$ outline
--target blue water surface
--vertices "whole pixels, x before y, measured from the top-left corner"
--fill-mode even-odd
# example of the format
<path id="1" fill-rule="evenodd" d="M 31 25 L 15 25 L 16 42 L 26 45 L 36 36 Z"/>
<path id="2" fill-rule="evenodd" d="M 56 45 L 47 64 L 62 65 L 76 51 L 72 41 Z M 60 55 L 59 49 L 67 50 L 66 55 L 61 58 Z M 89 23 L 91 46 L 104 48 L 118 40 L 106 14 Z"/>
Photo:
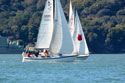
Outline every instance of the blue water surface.
<path id="1" fill-rule="evenodd" d="M 87 60 L 83 61 L 78 61 L 67 63 L 45 63 L 37 61 L 38 62 L 22 62 L 22 56 L 19 54 L 0 54 L 0 83 L 125 83 L 125 54 L 91 54 L 91 55 Z"/>

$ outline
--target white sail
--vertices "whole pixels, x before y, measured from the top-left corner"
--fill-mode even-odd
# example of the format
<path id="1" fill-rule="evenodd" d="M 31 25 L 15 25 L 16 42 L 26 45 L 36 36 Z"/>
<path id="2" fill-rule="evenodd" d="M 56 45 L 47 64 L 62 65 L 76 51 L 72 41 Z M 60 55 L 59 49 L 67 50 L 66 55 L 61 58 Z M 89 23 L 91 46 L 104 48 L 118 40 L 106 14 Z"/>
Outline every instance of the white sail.
<path id="1" fill-rule="evenodd" d="M 69 28 L 72 38 L 73 36 L 75 24 L 74 26 L 74 18 L 75 20 L 74 12 L 72 8 L 72 5 L 71 0 L 70 0 L 70 4 L 69 15 Z"/>
<path id="2" fill-rule="evenodd" d="M 36 44 L 36 48 L 40 48 L 38 49 L 42 48 L 40 49 L 45 48 L 49 48 L 50 46 L 51 41 L 52 37 L 53 29 L 53 0 L 47 0 L 46 3 L 45 8 L 43 13 L 42 18 L 40 25 L 39 31 Z"/>
<path id="3" fill-rule="evenodd" d="M 75 17 L 74 12 L 72 6 L 71 0 L 70 0 L 70 4 L 69 13 L 69 30 L 73 41 L 73 38 L 75 26 Z M 74 49 L 73 53 L 77 53 L 77 49 L 76 49 L 74 41 L 73 42 Z"/>
<path id="4" fill-rule="evenodd" d="M 78 54 L 89 54 L 89 52 L 88 48 L 84 34 L 82 28 L 79 17 L 77 11 L 76 12 L 75 25 L 75 29 L 73 38 L 78 52 Z"/>
<path id="5" fill-rule="evenodd" d="M 53 0 L 47 0 L 46 6 L 42 17 L 42 21 L 41 22 L 39 31 L 36 45 L 36 48 L 39 49 L 49 48 L 49 52 L 48 54 L 46 49 L 46 52 L 39 52 L 41 53 L 36 56 L 34 54 L 30 56 L 26 56 L 26 53 L 24 53 L 22 54 L 23 58 L 23 62 L 26 61 L 41 61 L 45 62 L 43 61 L 52 62 L 70 62 L 75 60 L 75 58 L 79 55 L 72 53 L 74 49 L 73 42 L 73 38 L 71 36 L 67 22 L 62 8 L 61 5 L 60 0 L 55 0 L 55 19 L 53 23 L 53 9 L 50 8 L 53 8 Z M 54 27 L 53 25 L 54 23 Z M 63 56 L 60 56 L 61 55 Z"/>
<path id="6" fill-rule="evenodd" d="M 71 18 L 73 10 L 72 9 L 72 5 L 71 0 L 70 0 L 70 4 L 69 13 L 69 21 Z"/>
<path id="7" fill-rule="evenodd" d="M 73 45 L 71 36 L 69 30 L 67 22 L 62 8 L 61 5 L 60 0 L 55 0 L 55 15 L 54 26 L 54 30 L 51 44 L 50 48 L 50 52 L 54 54 L 71 54 L 72 53 L 74 48 Z"/>

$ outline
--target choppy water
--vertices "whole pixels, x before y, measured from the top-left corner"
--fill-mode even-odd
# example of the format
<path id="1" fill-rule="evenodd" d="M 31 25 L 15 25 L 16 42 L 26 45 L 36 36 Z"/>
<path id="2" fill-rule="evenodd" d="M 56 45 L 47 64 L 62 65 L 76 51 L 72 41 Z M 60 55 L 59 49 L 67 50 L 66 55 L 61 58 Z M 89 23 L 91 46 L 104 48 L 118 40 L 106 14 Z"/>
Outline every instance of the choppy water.
<path id="1" fill-rule="evenodd" d="M 83 61 L 74 62 L 66 63 L 51 63 L 33 62 L 26 62 L 22 63 L 22 56 L 20 55 L 10 55 L 0 54 L 0 83 L 125 83 L 125 54 L 105 55 L 106 54 L 100 55 L 92 54 L 87 60 Z"/>

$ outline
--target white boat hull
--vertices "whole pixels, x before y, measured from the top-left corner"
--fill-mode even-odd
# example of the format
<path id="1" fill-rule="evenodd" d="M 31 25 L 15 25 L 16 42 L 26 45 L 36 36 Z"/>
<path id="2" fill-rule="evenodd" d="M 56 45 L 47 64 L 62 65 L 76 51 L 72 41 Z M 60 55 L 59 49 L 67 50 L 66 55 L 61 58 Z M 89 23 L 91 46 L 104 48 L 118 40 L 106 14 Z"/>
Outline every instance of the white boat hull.
<path id="1" fill-rule="evenodd" d="M 89 56 L 89 54 L 85 55 L 81 55 L 77 56 L 76 60 L 86 60 Z"/>
<path id="2" fill-rule="evenodd" d="M 23 57 L 23 61 L 22 59 L 23 62 L 28 61 L 37 61 L 50 62 L 72 62 L 76 59 L 77 55 L 62 55 L 64 56 L 56 57 L 40 57 L 42 56 L 36 57 Z"/>

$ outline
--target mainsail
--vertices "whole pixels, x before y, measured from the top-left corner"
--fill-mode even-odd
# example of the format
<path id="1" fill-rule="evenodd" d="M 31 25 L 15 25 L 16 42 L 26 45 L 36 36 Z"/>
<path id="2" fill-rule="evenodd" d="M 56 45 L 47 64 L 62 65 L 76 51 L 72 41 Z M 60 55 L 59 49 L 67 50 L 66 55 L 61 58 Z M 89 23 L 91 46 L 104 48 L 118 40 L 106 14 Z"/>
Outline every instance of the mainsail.
<path id="1" fill-rule="evenodd" d="M 37 39 L 36 46 L 37 49 L 48 48 L 50 47 L 51 39 L 52 39 L 53 27 L 53 0 L 47 0 L 44 11 L 42 16 L 42 20 L 41 21 L 38 35 Z"/>
<path id="2" fill-rule="evenodd" d="M 78 52 L 78 54 L 89 54 L 89 52 L 88 48 L 84 34 L 82 28 L 79 17 L 77 11 L 76 12 L 75 25 L 75 29 L 73 38 Z"/>
<path id="3" fill-rule="evenodd" d="M 71 54 L 73 52 L 74 48 L 70 32 L 69 31 L 68 25 L 64 14 L 63 10 L 61 6 L 60 0 L 55 0 L 55 13 L 54 28 L 53 35 L 51 44 L 50 48 L 50 52 L 54 54 Z"/>

